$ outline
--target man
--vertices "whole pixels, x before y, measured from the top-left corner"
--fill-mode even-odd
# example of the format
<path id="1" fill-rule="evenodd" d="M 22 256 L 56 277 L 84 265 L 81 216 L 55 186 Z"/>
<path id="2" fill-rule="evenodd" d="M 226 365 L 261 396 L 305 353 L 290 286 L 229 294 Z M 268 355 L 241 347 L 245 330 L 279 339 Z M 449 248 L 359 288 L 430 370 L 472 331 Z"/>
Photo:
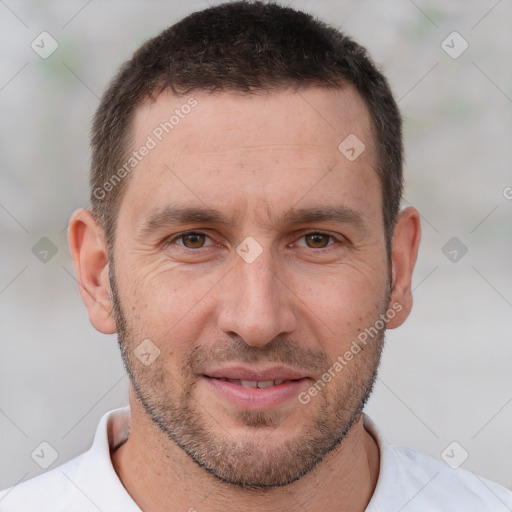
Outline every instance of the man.
<path id="1" fill-rule="evenodd" d="M 68 235 L 81 292 L 94 328 L 105 334 L 117 332 L 123 361 L 130 378 L 130 407 L 108 412 L 101 421 L 90 451 L 39 477 L 2 492 L 0 510 L 133 511 L 353 511 L 512 510 L 512 493 L 499 485 L 416 452 L 387 445 L 363 410 L 376 377 L 386 329 L 403 324 L 412 307 L 411 279 L 420 239 L 419 213 L 412 207 L 399 211 L 402 188 L 401 118 L 388 86 L 362 48 L 336 30 L 299 11 L 272 4 L 233 2 L 194 13 L 143 45 L 121 69 L 102 98 L 93 126 L 91 184 L 92 211 L 78 210 L 72 216 Z"/>

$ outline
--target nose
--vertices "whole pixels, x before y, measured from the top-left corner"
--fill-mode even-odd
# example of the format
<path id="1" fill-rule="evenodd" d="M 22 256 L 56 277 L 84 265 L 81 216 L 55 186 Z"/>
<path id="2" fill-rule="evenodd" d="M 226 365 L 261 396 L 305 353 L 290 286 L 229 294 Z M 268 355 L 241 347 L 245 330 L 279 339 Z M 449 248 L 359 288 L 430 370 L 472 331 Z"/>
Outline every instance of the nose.
<path id="1" fill-rule="evenodd" d="M 253 261 L 249 263 L 237 255 L 235 265 L 229 274 L 229 279 L 223 280 L 221 304 L 218 320 L 218 327 L 229 336 L 238 335 L 249 345 L 256 347 L 262 347 L 272 341 L 275 337 L 293 332 L 296 328 L 297 320 L 294 308 L 294 299 L 297 300 L 292 291 L 287 285 L 284 273 L 277 268 L 273 268 L 271 251 L 267 248 Z"/>

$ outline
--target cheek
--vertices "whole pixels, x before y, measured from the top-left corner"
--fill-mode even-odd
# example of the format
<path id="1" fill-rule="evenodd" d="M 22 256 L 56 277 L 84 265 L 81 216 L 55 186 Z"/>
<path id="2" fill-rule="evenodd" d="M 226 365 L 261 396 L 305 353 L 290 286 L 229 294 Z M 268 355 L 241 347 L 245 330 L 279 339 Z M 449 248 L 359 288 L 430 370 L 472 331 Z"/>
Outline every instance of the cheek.
<path id="1" fill-rule="evenodd" d="M 190 344 L 196 340 L 201 326 L 201 318 L 205 319 L 205 309 L 212 305 L 208 299 L 209 293 L 222 276 L 208 272 L 200 272 L 182 269 L 177 265 L 164 262 L 144 267 L 139 264 L 129 278 L 125 279 L 126 299 L 123 301 L 132 329 L 137 335 L 150 338 L 161 347 L 172 348 L 177 352 L 187 349 Z"/>
<path id="2" fill-rule="evenodd" d="M 374 324 L 382 310 L 386 292 L 387 279 L 384 270 L 380 272 L 366 268 L 346 266 L 320 279 L 317 276 L 313 283 L 303 283 L 302 288 L 297 291 L 297 295 L 302 298 L 305 306 L 304 313 L 318 329 L 317 335 L 320 342 L 324 344 L 324 350 L 328 353 L 349 345 L 361 331 Z"/>

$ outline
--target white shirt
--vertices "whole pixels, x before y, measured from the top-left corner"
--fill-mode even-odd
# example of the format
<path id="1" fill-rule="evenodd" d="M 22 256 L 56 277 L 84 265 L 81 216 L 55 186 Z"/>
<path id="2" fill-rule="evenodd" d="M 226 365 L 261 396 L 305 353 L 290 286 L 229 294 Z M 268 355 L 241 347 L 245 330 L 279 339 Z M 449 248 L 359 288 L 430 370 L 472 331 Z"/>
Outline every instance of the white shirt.
<path id="1" fill-rule="evenodd" d="M 364 414 L 363 419 L 365 427 L 378 443 L 380 454 L 380 471 L 375 491 L 366 512 L 436 512 L 440 511 L 461 512 L 512 512 L 512 491 L 461 468 L 454 469 L 447 464 L 410 449 L 391 446 L 385 442 L 370 418 Z M 129 433 L 130 411 L 128 406 L 105 413 L 99 423 L 92 447 L 86 452 L 58 467 L 20 484 L 0 492 L 0 512 L 141 512 L 120 481 L 112 465 L 110 453 L 127 439 Z M 183 504 L 173 504 L 184 510 L 189 509 Z"/>

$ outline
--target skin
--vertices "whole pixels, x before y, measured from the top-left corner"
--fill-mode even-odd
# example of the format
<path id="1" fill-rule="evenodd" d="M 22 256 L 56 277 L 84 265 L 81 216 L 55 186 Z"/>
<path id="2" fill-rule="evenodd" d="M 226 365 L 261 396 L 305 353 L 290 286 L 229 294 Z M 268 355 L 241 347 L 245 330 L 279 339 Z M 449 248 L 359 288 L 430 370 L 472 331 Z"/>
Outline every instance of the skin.
<path id="1" fill-rule="evenodd" d="M 81 292 L 94 328 L 103 333 L 117 332 L 130 377 L 131 432 L 128 441 L 112 454 L 113 465 L 127 491 L 144 511 L 167 510 L 171 503 L 205 512 L 221 510 L 251 511 L 304 509 L 311 511 L 363 511 L 370 500 L 378 478 L 379 454 L 374 438 L 365 430 L 360 413 L 375 378 L 384 332 L 372 340 L 306 405 L 294 398 L 267 410 L 245 410 L 218 395 L 200 375 L 208 368 L 234 362 L 259 369 L 280 364 L 302 371 L 309 379 L 300 390 L 305 391 L 347 350 L 360 333 L 394 305 L 400 306 L 385 327 L 394 329 L 404 322 L 412 308 L 411 279 L 420 239 L 420 216 L 412 206 L 400 212 L 392 242 L 392 268 L 386 254 L 380 188 L 368 111 L 353 88 L 332 90 L 316 88 L 249 96 L 229 93 L 193 93 L 198 104 L 140 163 L 131 175 L 120 207 L 115 246 L 109 256 L 102 231 L 88 210 L 77 210 L 70 221 L 69 238 Z M 157 210 L 171 204 L 215 207 L 231 220 L 225 225 L 206 222 L 143 228 L 145 221 Z M 134 123 L 134 147 L 140 147 L 154 128 L 187 101 L 164 92 L 153 102 L 139 106 Z M 290 209 L 326 206 L 342 206 L 360 212 L 360 223 L 332 220 L 296 225 L 277 223 L 278 216 Z M 365 152 L 351 162 L 337 148 L 350 133 L 365 143 Z M 134 355 L 143 339 L 150 339 L 161 352 L 152 364 L 145 366 Z M 254 238 L 263 251 L 249 264 L 235 250 L 246 237 Z M 208 236 L 184 240 L 175 236 L 191 230 Z M 312 240 L 304 235 L 319 231 L 331 236 Z M 109 265 L 116 289 L 110 289 Z"/>

